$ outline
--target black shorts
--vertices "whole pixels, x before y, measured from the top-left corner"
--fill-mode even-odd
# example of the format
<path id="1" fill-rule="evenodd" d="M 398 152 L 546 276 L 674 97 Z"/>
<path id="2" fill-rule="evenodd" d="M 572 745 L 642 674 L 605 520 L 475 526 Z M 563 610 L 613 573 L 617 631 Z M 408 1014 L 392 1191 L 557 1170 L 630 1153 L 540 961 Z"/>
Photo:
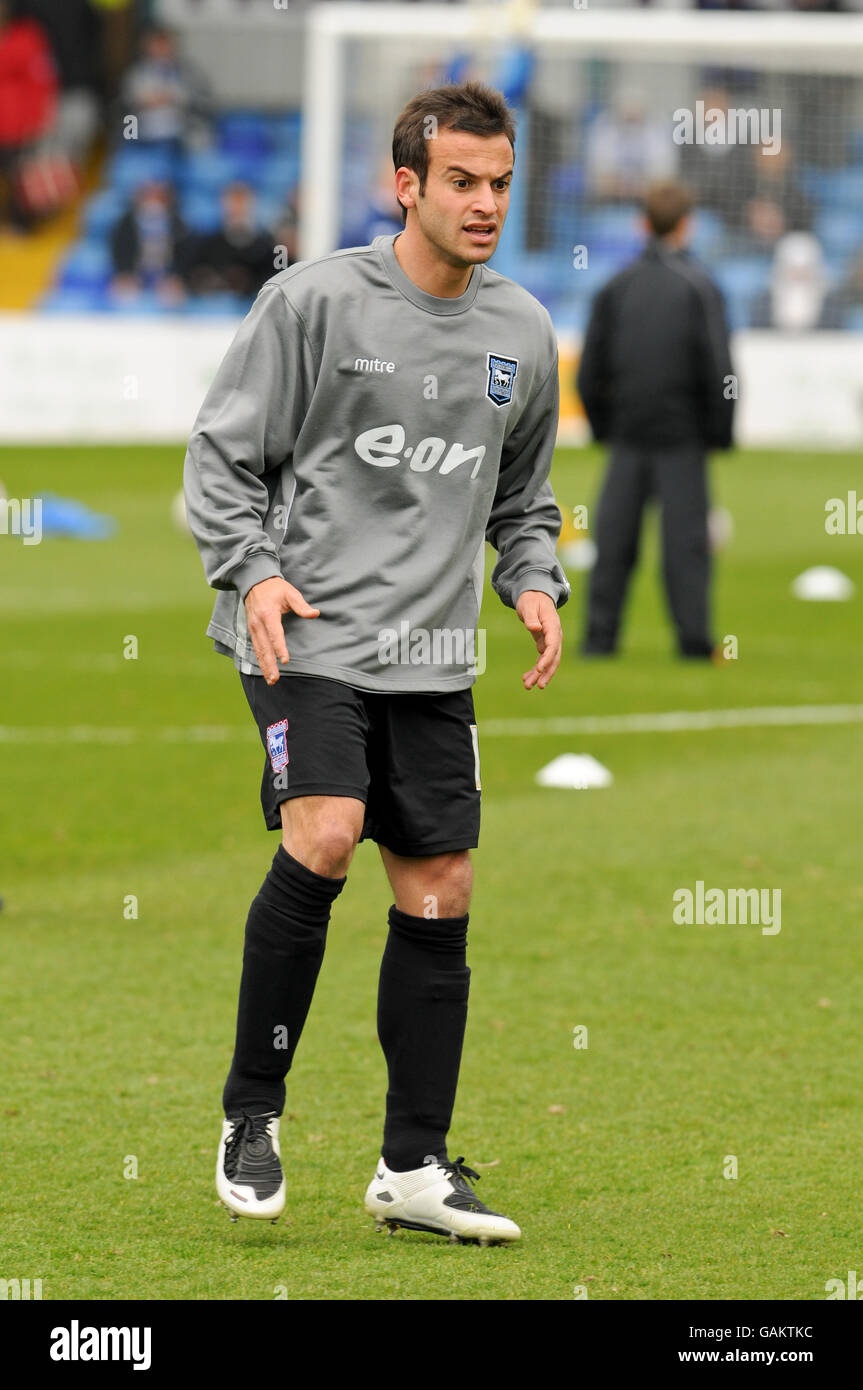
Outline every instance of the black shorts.
<path id="1" fill-rule="evenodd" d="M 480 773 L 472 689 L 446 693 L 373 693 L 322 677 L 285 674 L 271 687 L 261 675 L 239 675 L 266 752 L 261 788 L 261 803 L 268 830 L 281 829 L 280 802 L 303 795 L 353 796 L 367 805 L 361 839 L 371 839 L 400 855 L 419 856 L 477 847 L 480 822 Z"/>

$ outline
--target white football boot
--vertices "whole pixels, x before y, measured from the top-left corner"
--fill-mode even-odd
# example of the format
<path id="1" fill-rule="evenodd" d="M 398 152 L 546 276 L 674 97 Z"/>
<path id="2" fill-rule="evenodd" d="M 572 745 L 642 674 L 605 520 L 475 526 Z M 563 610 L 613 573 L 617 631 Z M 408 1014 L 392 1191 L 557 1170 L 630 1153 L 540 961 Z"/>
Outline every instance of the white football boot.
<path id="1" fill-rule="evenodd" d="M 275 1223 L 285 1206 L 286 1185 L 280 1161 L 279 1130 L 279 1116 L 274 1112 L 258 1116 L 250 1116 L 244 1112 L 241 1117 L 223 1120 L 216 1172 L 216 1187 L 223 1206 L 227 1208 L 233 1222 L 240 1216 L 268 1220 Z"/>
<path id="2" fill-rule="evenodd" d="M 426 1163 L 421 1169 L 395 1173 L 380 1159 L 375 1175 L 366 1192 L 365 1209 L 374 1218 L 378 1232 L 387 1229 L 391 1236 L 399 1226 L 448 1236 L 451 1242 L 475 1241 L 483 1246 L 514 1241 L 520 1238 L 521 1231 L 513 1221 L 488 1209 L 475 1195 L 467 1180 L 476 1181 L 480 1175 L 464 1165 L 462 1157 L 454 1161 Z"/>

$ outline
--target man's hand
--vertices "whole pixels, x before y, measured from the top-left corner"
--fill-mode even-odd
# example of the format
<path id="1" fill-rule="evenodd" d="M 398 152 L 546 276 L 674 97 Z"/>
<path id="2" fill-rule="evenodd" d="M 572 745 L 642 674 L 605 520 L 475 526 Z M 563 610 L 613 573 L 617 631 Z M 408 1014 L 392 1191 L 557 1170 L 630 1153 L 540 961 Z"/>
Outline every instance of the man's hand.
<path id="1" fill-rule="evenodd" d="M 245 605 L 249 632 L 260 669 L 268 685 L 274 684 L 279 678 L 277 659 L 286 663 L 290 660 L 285 640 L 282 615 L 287 612 L 292 612 L 303 618 L 316 618 L 320 610 L 311 607 L 296 588 L 280 577 L 272 577 L 254 585 L 245 596 Z"/>
<path id="2" fill-rule="evenodd" d="M 556 606 L 550 596 L 543 592 L 529 590 L 522 593 L 516 603 L 516 612 L 528 630 L 533 634 L 539 655 L 536 665 L 530 671 L 523 673 L 523 682 L 526 690 L 531 690 L 535 685 L 544 690 L 559 666 L 562 646 L 562 629 Z"/>

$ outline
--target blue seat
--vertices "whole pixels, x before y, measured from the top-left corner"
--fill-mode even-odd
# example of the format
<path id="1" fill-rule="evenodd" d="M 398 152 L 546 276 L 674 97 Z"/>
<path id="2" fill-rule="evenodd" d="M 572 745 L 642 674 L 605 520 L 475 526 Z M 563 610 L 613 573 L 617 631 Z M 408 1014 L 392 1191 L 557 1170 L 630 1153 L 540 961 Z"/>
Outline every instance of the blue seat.
<path id="1" fill-rule="evenodd" d="M 285 156 L 269 160 L 261 171 L 257 186 L 262 195 L 283 199 L 299 184 L 300 172 L 300 160 L 294 156 Z"/>
<path id="2" fill-rule="evenodd" d="M 83 227 L 89 239 L 107 236 L 128 206 L 128 199 L 115 188 L 106 188 L 91 197 L 85 206 L 83 212 Z"/>
<path id="3" fill-rule="evenodd" d="M 767 288 L 769 282 L 771 266 L 771 257 L 757 256 L 742 256 L 717 262 L 714 267 L 714 274 L 724 294 L 729 300 L 737 296 L 751 296 Z"/>
<path id="4" fill-rule="evenodd" d="M 194 188 L 181 192 L 179 203 L 180 216 L 187 227 L 193 232 L 200 234 L 206 234 L 216 230 L 220 221 L 220 204 L 218 196 L 214 191 L 201 191 Z"/>
<path id="5" fill-rule="evenodd" d="M 273 130 L 265 115 L 257 112 L 238 112 L 225 113 L 219 118 L 217 123 L 219 146 L 223 154 L 257 157 L 264 157 L 271 151 L 273 143 Z"/>
<path id="6" fill-rule="evenodd" d="M 77 290 L 101 290 L 108 284 L 112 273 L 112 263 L 109 249 L 105 240 L 85 240 L 74 244 L 62 264 L 57 282 L 57 289 Z"/>
<path id="7" fill-rule="evenodd" d="M 852 332 L 863 334 L 863 306 L 853 306 L 845 311 L 845 327 Z"/>
<path id="8" fill-rule="evenodd" d="M 291 111 L 269 118 L 270 137 L 272 150 L 280 152 L 295 153 L 299 154 L 301 137 L 302 120 L 300 111 Z"/>
<path id="9" fill-rule="evenodd" d="M 187 159 L 183 173 L 182 184 L 185 189 L 206 192 L 217 191 L 226 184 L 238 180 L 251 183 L 248 172 L 251 161 L 241 155 L 225 153 L 217 150 L 194 151 Z M 261 161 L 254 161 L 255 169 Z"/>
<path id="10" fill-rule="evenodd" d="M 697 208 L 693 217 L 693 232 L 691 242 L 691 249 L 695 255 L 706 260 L 712 260 L 721 253 L 726 237 L 725 225 L 721 216 L 712 210 L 704 208 Z"/>
<path id="11" fill-rule="evenodd" d="M 585 183 L 584 166 L 580 163 L 559 166 L 552 170 L 549 177 L 549 190 L 554 197 L 572 202 L 582 198 L 584 191 Z"/>
<path id="12" fill-rule="evenodd" d="M 797 179 L 804 192 L 814 199 L 820 201 L 828 196 L 829 183 L 832 171 L 823 169 L 819 166 L 810 165 L 800 167 L 797 171 Z"/>
<path id="13" fill-rule="evenodd" d="M 640 213 L 638 207 L 628 206 L 590 210 L 578 219 L 578 233 L 573 239 L 574 243 L 585 243 L 591 251 L 600 253 L 607 252 L 631 256 L 639 253 L 644 243 L 644 235 L 640 225 Z"/>
<path id="14" fill-rule="evenodd" d="M 116 152 L 108 165 L 106 178 L 107 186 L 127 195 L 143 183 L 153 180 L 173 181 L 178 174 L 179 162 L 175 156 L 161 148 L 151 148 L 133 141 L 124 143 Z"/>
<path id="15" fill-rule="evenodd" d="M 841 257 L 849 255 L 863 243 L 863 218 L 859 209 L 833 207 L 823 210 L 816 219 L 815 226 L 816 235 L 829 256 Z"/>
<path id="16" fill-rule="evenodd" d="M 849 167 L 827 172 L 822 177 L 818 198 L 825 205 L 825 209 L 830 208 L 851 212 L 855 211 L 859 214 L 863 201 L 863 167 Z"/>

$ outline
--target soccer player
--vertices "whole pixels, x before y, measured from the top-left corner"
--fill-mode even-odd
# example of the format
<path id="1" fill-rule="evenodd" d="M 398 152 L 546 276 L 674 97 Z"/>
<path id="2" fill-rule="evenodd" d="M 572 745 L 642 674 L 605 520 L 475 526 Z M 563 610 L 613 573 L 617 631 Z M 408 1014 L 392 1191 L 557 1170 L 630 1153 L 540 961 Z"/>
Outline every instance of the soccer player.
<path id="1" fill-rule="evenodd" d="M 379 1228 L 404 1226 L 482 1243 L 516 1240 L 519 1226 L 480 1203 L 470 1185 L 478 1175 L 446 1152 L 469 1003 L 466 934 L 480 815 L 479 755 L 472 692 L 486 538 L 498 552 L 492 585 L 536 641 L 537 660 L 522 677 L 525 690 L 546 688 L 560 661 L 559 607 L 570 590 L 554 552 L 561 522 L 548 479 L 558 420 L 557 346 L 549 315 L 525 290 L 484 266 L 498 243 L 508 207 L 516 131 L 501 94 L 476 83 L 427 90 L 407 104 L 394 129 L 395 188 L 404 213 L 404 231 L 292 267 L 267 281 L 228 352 L 195 423 L 184 468 L 188 516 L 210 585 L 220 591 L 207 633 L 234 662 L 266 750 L 261 799 L 266 826 L 283 837 L 247 919 L 234 1058 L 224 1089 L 216 1190 L 232 1215 L 277 1219 L 286 1202 L 278 1139 L 286 1083 L 321 966 L 330 914 L 360 839 L 376 840 L 394 897 L 380 975 L 377 1023 L 389 1074 L 382 1154 L 365 1201 Z"/>

